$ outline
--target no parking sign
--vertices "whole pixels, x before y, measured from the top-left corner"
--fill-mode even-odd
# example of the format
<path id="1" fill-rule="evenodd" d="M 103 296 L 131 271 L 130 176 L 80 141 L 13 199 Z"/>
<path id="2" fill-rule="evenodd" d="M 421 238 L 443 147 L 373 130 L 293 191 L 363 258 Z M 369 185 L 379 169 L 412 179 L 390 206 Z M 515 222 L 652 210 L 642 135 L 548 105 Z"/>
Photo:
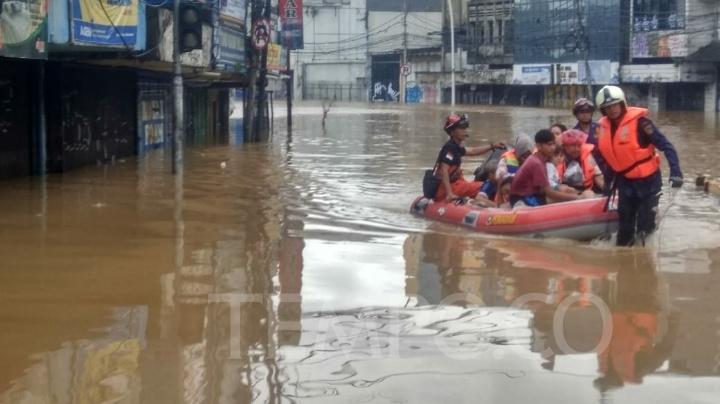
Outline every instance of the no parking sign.
<path id="1" fill-rule="evenodd" d="M 271 28 L 270 21 L 266 19 L 262 19 L 257 21 L 254 26 L 252 32 L 252 43 L 253 47 L 259 50 L 264 49 L 268 44 L 270 40 L 270 36 Z"/>

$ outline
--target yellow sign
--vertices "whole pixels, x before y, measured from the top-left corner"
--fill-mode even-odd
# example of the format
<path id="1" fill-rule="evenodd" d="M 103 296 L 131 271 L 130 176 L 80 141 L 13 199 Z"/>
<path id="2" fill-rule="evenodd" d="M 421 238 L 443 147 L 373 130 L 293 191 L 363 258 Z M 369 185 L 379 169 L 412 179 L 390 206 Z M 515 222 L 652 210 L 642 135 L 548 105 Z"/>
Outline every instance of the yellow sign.
<path id="1" fill-rule="evenodd" d="M 74 42 L 110 45 L 134 45 L 137 40 L 137 29 L 139 21 L 138 15 L 139 9 L 139 0 L 72 0 L 73 6 L 73 38 Z"/>
<path id="2" fill-rule="evenodd" d="M 271 42 L 268 46 L 267 63 L 269 69 L 274 70 L 280 70 L 283 68 L 281 62 L 282 46 Z"/>
<path id="3" fill-rule="evenodd" d="M 493 225 L 510 225 L 515 224 L 517 217 L 515 213 L 510 215 L 503 215 L 489 216 L 486 223 L 490 226 Z"/>

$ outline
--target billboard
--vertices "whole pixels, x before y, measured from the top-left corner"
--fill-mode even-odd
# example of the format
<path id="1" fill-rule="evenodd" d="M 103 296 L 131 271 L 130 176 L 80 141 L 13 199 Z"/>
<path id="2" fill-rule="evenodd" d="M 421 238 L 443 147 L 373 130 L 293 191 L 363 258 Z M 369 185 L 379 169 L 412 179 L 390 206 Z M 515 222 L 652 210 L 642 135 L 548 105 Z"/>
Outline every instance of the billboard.
<path id="1" fill-rule="evenodd" d="M 235 20 L 240 23 L 244 23 L 246 16 L 246 0 L 220 0 L 220 15 Z"/>
<path id="2" fill-rule="evenodd" d="M 138 22 L 139 0 L 71 0 L 72 8 L 72 41 L 77 44 L 108 46 L 123 46 L 134 47 L 137 41 L 138 29 Z"/>
<path id="3" fill-rule="evenodd" d="M 546 85 L 552 83 L 552 65 L 548 64 L 531 64 L 527 65 L 513 65 L 513 77 L 512 84 L 531 85 Z"/>
<path id="4" fill-rule="evenodd" d="M 216 66 L 218 70 L 222 70 L 230 72 L 243 72 L 246 70 L 245 47 L 246 41 L 244 31 L 231 26 L 225 25 L 221 23 L 219 31 L 219 46 Z"/>
<path id="5" fill-rule="evenodd" d="M 671 32 L 671 33 L 659 31 L 660 32 L 637 33 L 633 33 L 631 54 L 633 58 L 677 57 L 688 57 L 688 35 L 684 33 Z"/>
<path id="6" fill-rule="evenodd" d="M 285 48 L 289 50 L 296 49 L 303 49 L 304 42 L 303 39 L 303 15 L 302 0 L 280 0 L 279 3 L 280 18 L 282 27 L 282 43 Z"/>
<path id="7" fill-rule="evenodd" d="M 47 20 L 48 0 L 5 0 L 0 2 L 0 56 L 42 59 L 46 58 Z"/>

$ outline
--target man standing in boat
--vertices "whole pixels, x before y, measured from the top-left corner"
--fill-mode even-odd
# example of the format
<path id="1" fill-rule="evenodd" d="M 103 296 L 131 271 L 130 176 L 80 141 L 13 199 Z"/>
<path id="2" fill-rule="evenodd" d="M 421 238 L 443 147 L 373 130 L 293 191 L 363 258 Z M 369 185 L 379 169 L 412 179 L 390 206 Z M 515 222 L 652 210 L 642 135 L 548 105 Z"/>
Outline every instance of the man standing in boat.
<path id="1" fill-rule="evenodd" d="M 662 185 L 659 156 L 656 152 L 656 148 L 664 152 L 670 167 L 670 183 L 673 188 L 680 188 L 684 182 L 677 153 L 674 147 L 647 117 L 649 110 L 642 108 L 628 107 L 623 90 L 615 86 L 605 86 L 597 93 L 596 102 L 603 116 L 599 121 L 598 140 L 598 147 L 613 179 L 610 192 L 618 191 L 619 199 L 618 205 L 619 225 L 617 240 L 617 246 L 632 246 L 638 237 L 641 241 L 656 229 L 655 219 Z"/>
<path id="2" fill-rule="evenodd" d="M 466 156 L 472 156 L 481 155 L 497 148 L 504 147 L 503 143 L 477 147 L 466 147 L 462 144 L 469 136 L 467 132 L 469 121 L 466 115 L 459 115 L 453 114 L 447 117 L 444 127 L 445 132 L 451 137 L 442 148 L 437 158 L 436 173 L 440 178 L 441 182 L 435 195 L 434 201 L 450 201 L 465 197 L 474 198 L 478 195 L 483 182 L 465 180 L 461 169 L 461 157 Z"/>

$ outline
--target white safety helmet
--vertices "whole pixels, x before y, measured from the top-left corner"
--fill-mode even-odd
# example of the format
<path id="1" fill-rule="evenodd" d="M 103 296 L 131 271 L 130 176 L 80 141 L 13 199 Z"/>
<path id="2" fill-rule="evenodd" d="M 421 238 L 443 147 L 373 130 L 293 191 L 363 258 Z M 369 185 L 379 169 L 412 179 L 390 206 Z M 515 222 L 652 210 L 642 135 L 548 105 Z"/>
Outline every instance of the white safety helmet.
<path id="1" fill-rule="evenodd" d="M 596 100 L 596 104 L 604 116 L 604 109 L 609 106 L 618 103 L 622 103 L 627 107 L 627 103 L 624 91 L 620 87 L 614 86 L 605 86 L 597 93 Z"/>

